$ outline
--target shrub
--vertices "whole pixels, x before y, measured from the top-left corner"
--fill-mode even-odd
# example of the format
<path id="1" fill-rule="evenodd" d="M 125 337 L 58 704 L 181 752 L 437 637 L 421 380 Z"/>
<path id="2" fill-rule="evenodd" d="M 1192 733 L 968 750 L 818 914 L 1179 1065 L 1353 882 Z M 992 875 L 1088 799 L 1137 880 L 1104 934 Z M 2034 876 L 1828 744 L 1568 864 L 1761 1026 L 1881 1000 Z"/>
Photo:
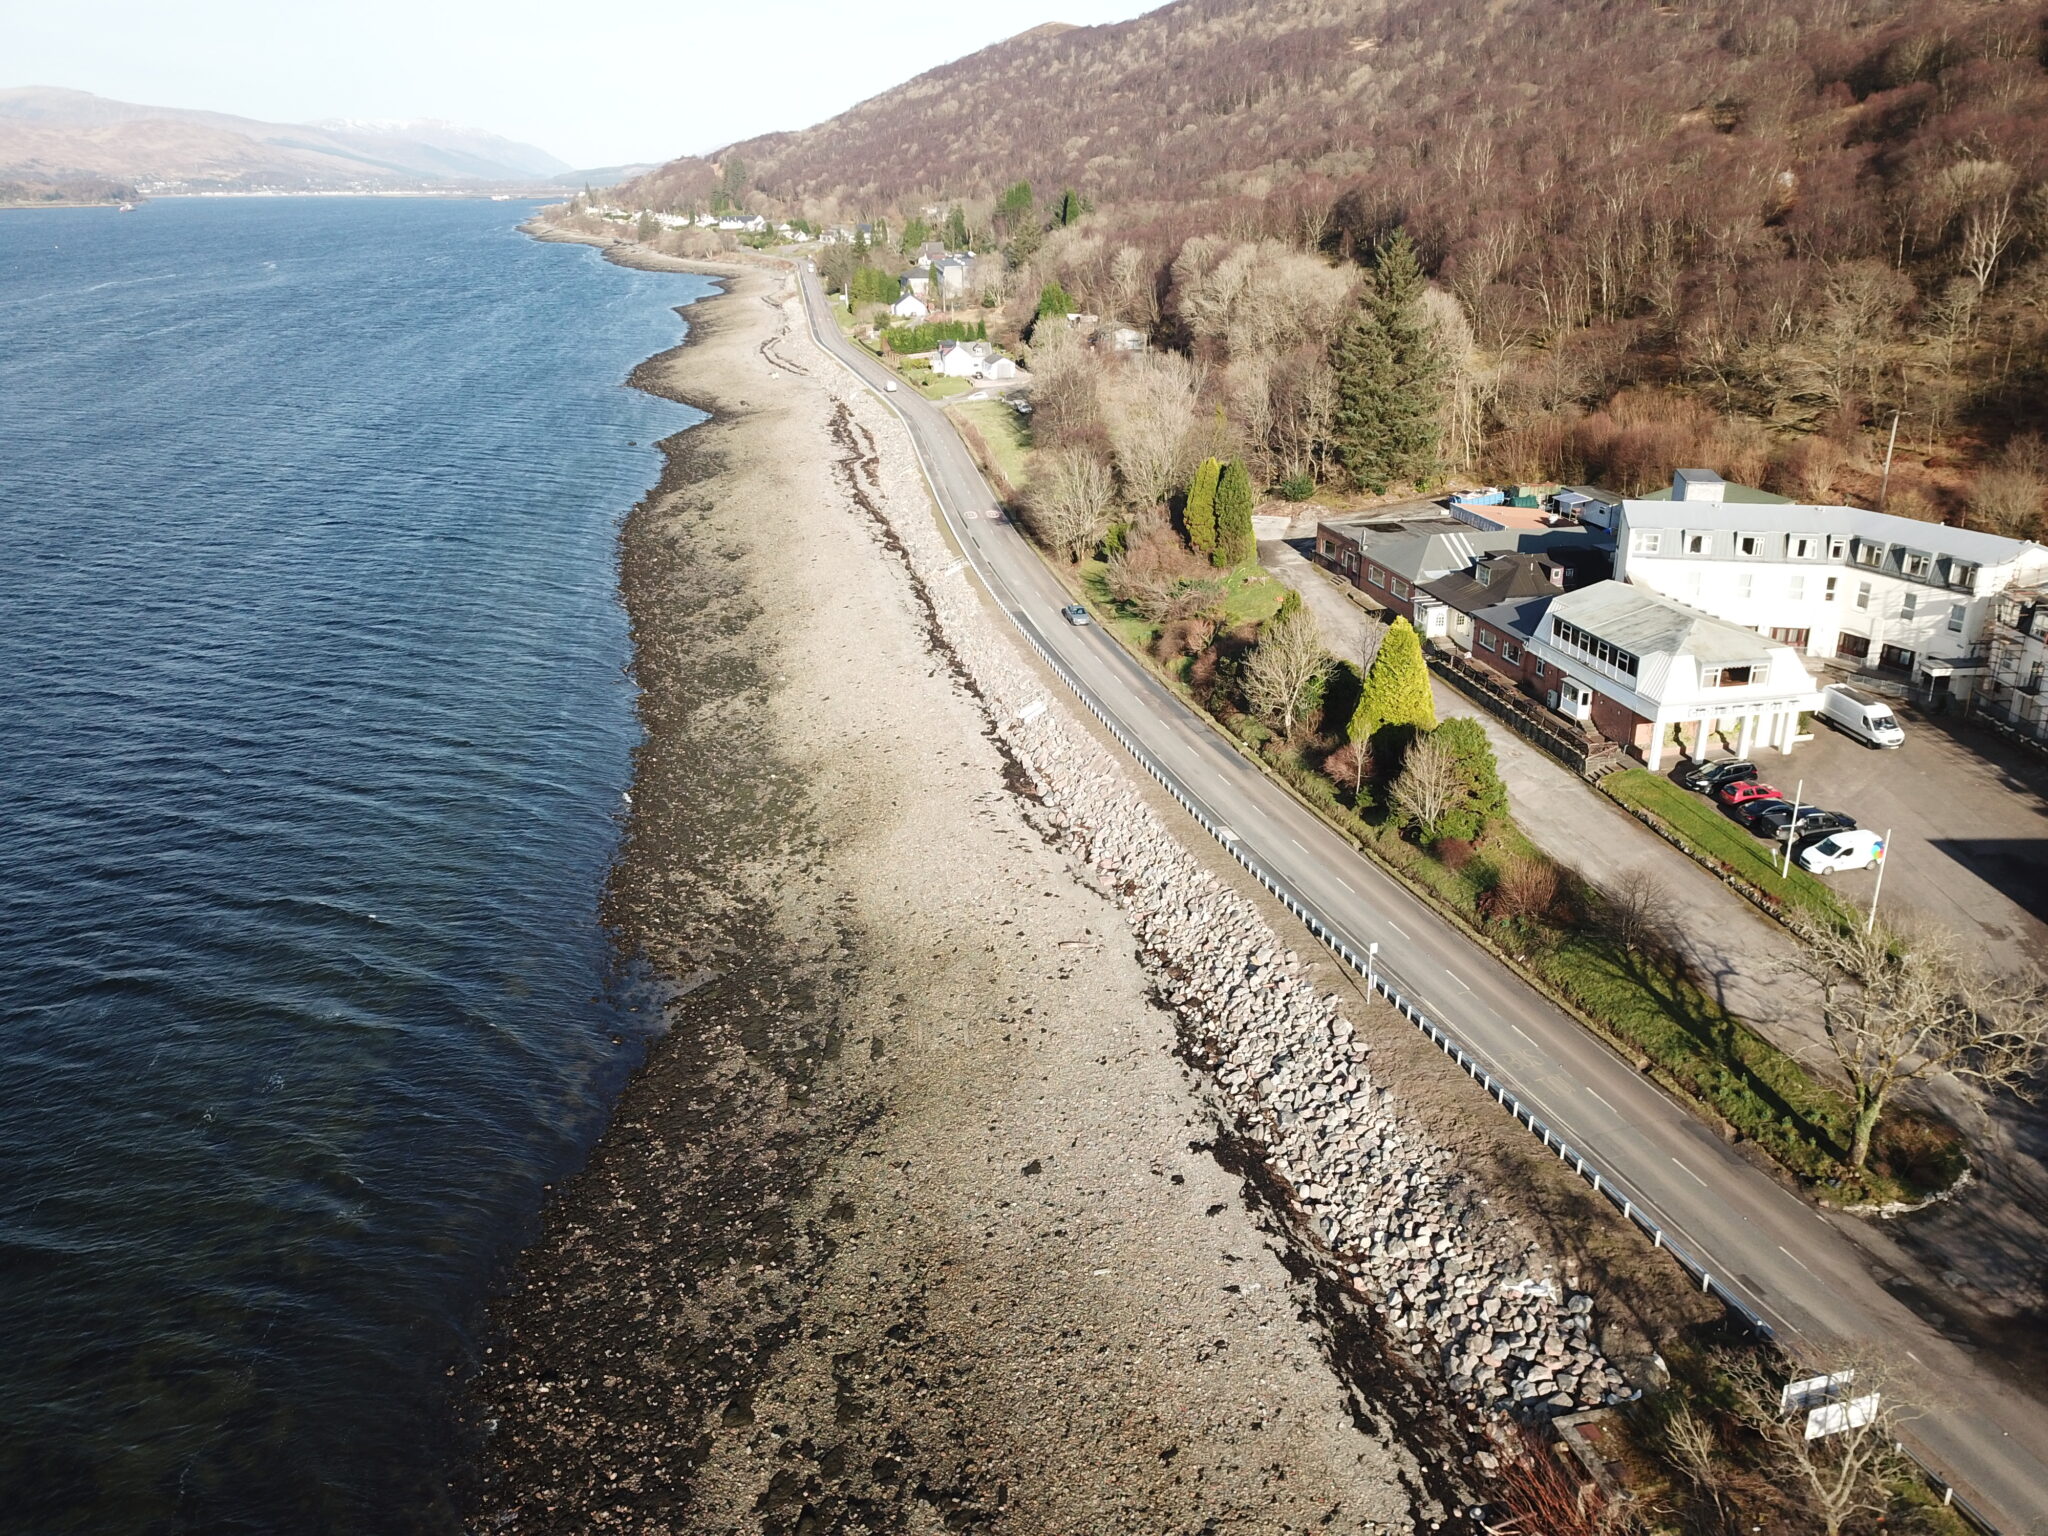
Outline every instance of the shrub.
<path id="1" fill-rule="evenodd" d="M 1314 479 L 1306 474 L 1294 474 L 1284 478 L 1275 486 L 1275 494 L 1281 499 L 1293 502 L 1300 502 L 1309 499 L 1314 493 L 1316 488 Z"/>

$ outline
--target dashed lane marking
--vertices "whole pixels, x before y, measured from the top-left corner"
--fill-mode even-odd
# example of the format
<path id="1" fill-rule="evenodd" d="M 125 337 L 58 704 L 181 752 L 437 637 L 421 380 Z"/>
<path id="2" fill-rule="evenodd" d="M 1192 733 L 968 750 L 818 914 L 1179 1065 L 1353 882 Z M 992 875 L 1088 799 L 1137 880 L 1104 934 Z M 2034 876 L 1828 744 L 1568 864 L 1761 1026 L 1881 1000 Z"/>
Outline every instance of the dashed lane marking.
<path id="1" fill-rule="evenodd" d="M 1807 1265 L 1788 1249 L 1782 1245 L 1777 1245 L 1780 1252 L 1784 1254 L 1802 1269 L 1810 1275 L 1815 1274 Z"/>
<path id="2" fill-rule="evenodd" d="M 1689 1168 L 1675 1157 L 1669 1159 L 1698 1184 L 1703 1188 L 1708 1188 L 1707 1182 L 1701 1178 Z"/>
<path id="3" fill-rule="evenodd" d="M 1611 1103 L 1595 1090 L 1587 1087 L 1585 1091 L 1620 1119 L 1620 1113 Z"/>

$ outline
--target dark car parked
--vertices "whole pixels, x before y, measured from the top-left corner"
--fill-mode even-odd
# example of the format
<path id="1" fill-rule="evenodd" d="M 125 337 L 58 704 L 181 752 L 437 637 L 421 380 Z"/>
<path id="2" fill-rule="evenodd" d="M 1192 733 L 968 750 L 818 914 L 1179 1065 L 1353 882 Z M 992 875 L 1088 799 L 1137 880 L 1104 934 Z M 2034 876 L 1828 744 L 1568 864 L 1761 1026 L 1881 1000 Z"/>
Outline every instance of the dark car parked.
<path id="1" fill-rule="evenodd" d="M 1795 821 L 1788 816 L 1770 819 L 1756 829 L 1760 835 L 1778 841 L 1804 842 L 1837 831 L 1855 830 L 1859 823 L 1846 813 L 1814 807 L 1803 809 Z"/>
<path id="2" fill-rule="evenodd" d="M 1758 797 L 1725 808 L 1729 817 L 1747 830 L 1761 837 L 1768 837 L 1773 834 L 1767 829 L 1767 821 L 1775 818 L 1790 819 L 1791 804 L 1781 799 Z"/>
<path id="3" fill-rule="evenodd" d="M 1754 780 L 1759 776 L 1755 763 L 1745 760 L 1724 760 L 1691 765 L 1678 775 L 1678 781 L 1683 787 L 1704 794 L 1711 794 L 1728 783 Z"/>

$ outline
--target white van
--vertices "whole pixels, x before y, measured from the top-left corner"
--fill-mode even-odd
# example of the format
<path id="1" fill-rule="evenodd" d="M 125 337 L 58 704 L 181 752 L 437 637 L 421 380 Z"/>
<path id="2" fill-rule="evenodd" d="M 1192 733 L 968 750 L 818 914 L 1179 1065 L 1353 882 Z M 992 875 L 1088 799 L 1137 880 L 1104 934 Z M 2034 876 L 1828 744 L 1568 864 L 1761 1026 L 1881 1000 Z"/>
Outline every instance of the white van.
<path id="1" fill-rule="evenodd" d="M 1797 862 L 1810 873 L 1821 875 L 1866 868 L 1881 861 L 1885 851 L 1881 835 L 1871 831 L 1850 829 L 1830 833 L 1802 849 L 1797 856 Z"/>
<path id="2" fill-rule="evenodd" d="M 1823 688 L 1817 715 L 1846 734 L 1876 748 L 1895 748 L 1903 745 L 1904 733 L 1896 715 L 1885 701 L 1870 692 L 1845 684 L 1834 684 Z"/>

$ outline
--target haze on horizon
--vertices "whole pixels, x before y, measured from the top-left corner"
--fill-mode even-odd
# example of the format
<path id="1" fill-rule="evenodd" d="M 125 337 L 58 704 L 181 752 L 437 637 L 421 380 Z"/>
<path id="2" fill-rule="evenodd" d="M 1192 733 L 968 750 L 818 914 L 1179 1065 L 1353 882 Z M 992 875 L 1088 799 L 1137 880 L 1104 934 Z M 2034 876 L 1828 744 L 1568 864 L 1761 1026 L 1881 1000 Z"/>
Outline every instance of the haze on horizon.
<path id="1" fill-rule="evenodd" d="M 10 86 L 61 86 L 137 103 L 223 112 L 272 121 L 307 122 L 330 118 L 446 119 L 537 146 L 577 167 L 601 167 L 704 152 L 759 133 L 807 126 L 934 66 L 1048 21 L 1094 24 L 1124 19 L 1151 8 L 1152 0 L 1027 0 L 996 10 L 934 6 L 850 7 L 825 0 L 762 0 L 744 7 L 626 0 L 587 10 L 568 28 L 559 7 L 532 0 L 325 0 L 285 7 L 268 0 L 194 0 L 172 7 L 144 0 L 96 0 L 59 8 L 39 0 L 0 0 L 0 53 Z"/>

